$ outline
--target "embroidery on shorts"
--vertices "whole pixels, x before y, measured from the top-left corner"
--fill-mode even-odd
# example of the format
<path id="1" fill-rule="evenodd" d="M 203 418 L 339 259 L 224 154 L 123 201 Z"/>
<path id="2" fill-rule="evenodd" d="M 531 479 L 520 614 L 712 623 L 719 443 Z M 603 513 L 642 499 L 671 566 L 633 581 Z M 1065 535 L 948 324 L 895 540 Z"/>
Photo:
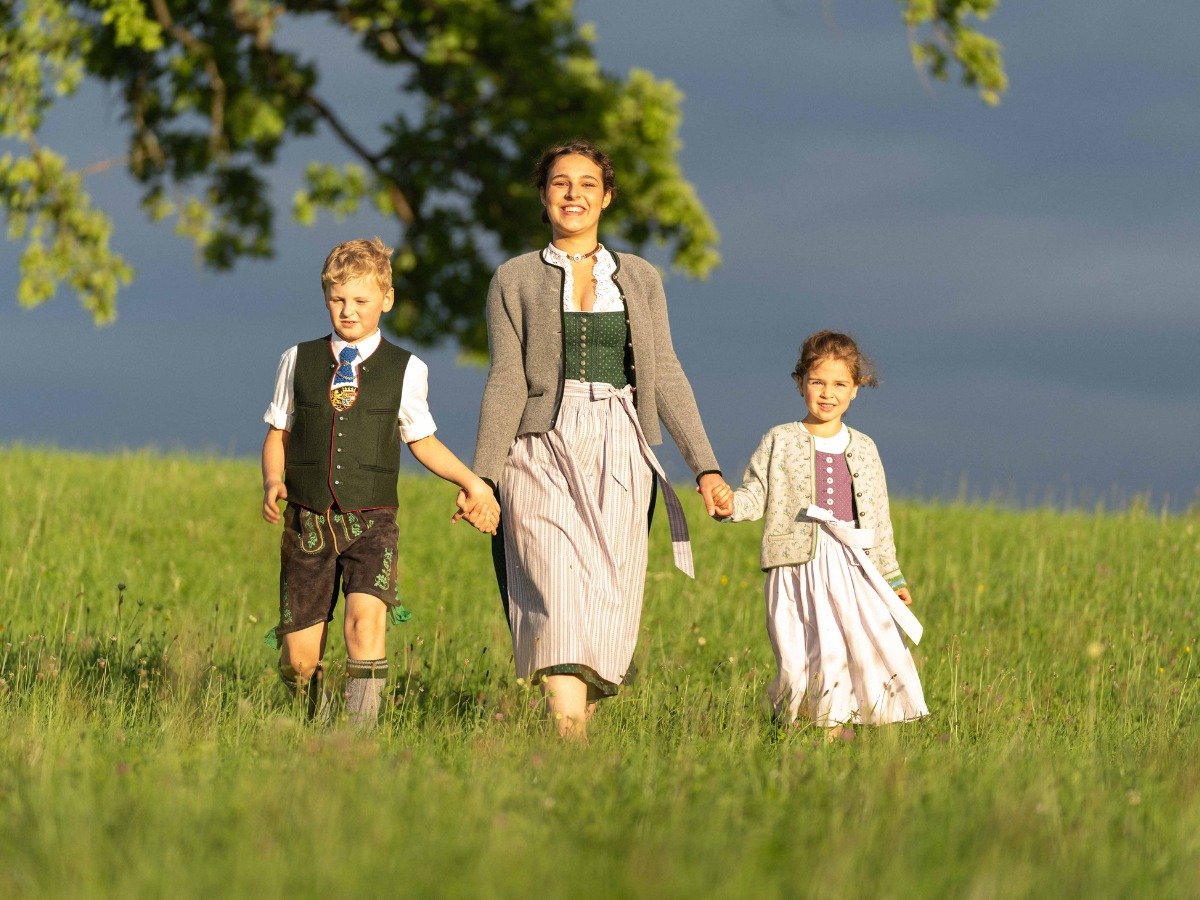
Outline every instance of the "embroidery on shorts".
<path id="1" fill-rule="evenodd" d="M 380 590 L 386 590 L 391 582 L 392 566 L 394 551 L 389 548 L 384 551 L 383 561 L 381 570 L 374 580 L 375 587 Z"/>
<path id="2" fill-rule="evenodd" d="M 309 554 L 315 554 L 324 549 L 324 541 L 320 526 L 324 520 L 324 516 L 316 516 L 310 511 L 303 509 L 300 512 L 300 529 L 299 540 L 302 551 Z"/>
<path id="3" fill-rule="evenodd" d="M 361 521 L 354 513 L 347 513 L 346 515 L 334 515 L 334 521 L 341 526 L 343 532 L 348 542 L 358 538 L 363 532 Z"/>
<path id="4" fill-rule="evenodd" d="M 280 624 L 285 626 L 293 624 L 293 615 L 290 606 L 290 600 L 288 586 L 285 581 L 281 590 L 280 609 Z"/>

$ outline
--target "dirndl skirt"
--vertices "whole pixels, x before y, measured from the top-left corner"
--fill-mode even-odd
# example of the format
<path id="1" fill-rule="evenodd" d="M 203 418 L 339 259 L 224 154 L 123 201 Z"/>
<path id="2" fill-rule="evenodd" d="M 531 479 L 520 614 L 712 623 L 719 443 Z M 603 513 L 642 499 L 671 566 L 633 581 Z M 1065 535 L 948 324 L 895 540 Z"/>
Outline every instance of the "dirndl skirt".
<path id="1" fill-rule="evenodd" d="M 508 609 L 517 675 L 536 681 L 549 674 L 576 674 L 588 683 L 592 699 L 614 695 L 630 669 L 640 623 L 647 562 L 648 514 L 656 476 L 663 485 L 667 482 L 638 425 L 630 387 L 618 389 L 608 384 L 567 380 L 556 424 L 550 432 L 517 436 L 502 473 L 503 529 Z M 689 575 L 691 564 L 685 520 L 668 484 L 664 492 L 678 564 L 683 554 Z"/>
<path id="2" fill-rule="evenodd" d="M 857 545 L 863 531 L 850 523 L 821 520 L 813 559 L 805 564 L 770 568 L 765 585 L 768 631 L 779 670 L 768 690 L 777 718 L 791 723 L 801 716 L 825 728 L 845 724 L 882 724 L 912 720 L 929 715 L 916 667 L 902 634 L 907 633 L 914 642 L 921 638 L 921 626 Z M 810 507 L 809 516 L 827 516 L 826 511 Z"/>

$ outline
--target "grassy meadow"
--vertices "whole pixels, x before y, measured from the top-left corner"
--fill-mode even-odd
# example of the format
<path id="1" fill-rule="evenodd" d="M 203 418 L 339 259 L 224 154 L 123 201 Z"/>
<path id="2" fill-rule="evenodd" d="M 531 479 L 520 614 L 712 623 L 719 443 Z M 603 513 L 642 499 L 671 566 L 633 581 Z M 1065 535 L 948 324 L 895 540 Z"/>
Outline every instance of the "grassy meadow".
<path id="1" fill-rule="evenodd" d="M 774 666 L 764 628 L 756 526 L 708 523 L 694 494 L 685 496 L 696 551 L 697 579 L 690 581 L 672 569 L 665 521 L 655 521 L 637 684 L 600 709 L 588 748 L 563 746 L 546 732 L 535 693 L 515 680 L 485 537 L 450 521 L 453 487 L 407 474 L 401 484 L 401 595 L 415 617 L 388 634 L 393 676 L 384 723 L 376 735 L 306 724 L 284 701 L 263 636 L 276 615 L 278 531 L 259 519 L 259 477 L 255 463 L 147 453 L 97 456 L 11 446 L 0 450 L 0 896 L 893 897 L 1200 897 L 1200 695 L 1197 682 L 1200 519 L 1132 509 L 1122 513 L 1016 511 L 987 505 L 895 503 L 897 542 L 926 636 L 915 652 L 933 716 L 918 724 L 846 732 L 830 744 L 815 729 L 772 726 L 763 696 Z M 339 615 L 328 655 L 335 679 L 344 656 Z"/>

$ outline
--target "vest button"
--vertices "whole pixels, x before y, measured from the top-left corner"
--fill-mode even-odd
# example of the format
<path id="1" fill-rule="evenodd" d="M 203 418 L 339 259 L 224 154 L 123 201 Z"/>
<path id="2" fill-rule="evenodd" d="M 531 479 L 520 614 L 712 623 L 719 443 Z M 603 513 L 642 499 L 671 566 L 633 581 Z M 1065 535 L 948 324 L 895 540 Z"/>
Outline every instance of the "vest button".
<path id="1" fill-rule="evenodd" d="M 338 447 L 340 448 L 336 448 L 338 453 L 342 452 L 342 448 Z"/>
<path id="2" fill-rule="evenodd" d="M 339 485 L 340 483 L 340 481 L 335 480 L 334 483 L 335 485 Z"/>
<path id="3" fill-rule="evenodd" d="M 335 467 L 338 469 L 342 469 L 342 467 L 340 464 Z"/>

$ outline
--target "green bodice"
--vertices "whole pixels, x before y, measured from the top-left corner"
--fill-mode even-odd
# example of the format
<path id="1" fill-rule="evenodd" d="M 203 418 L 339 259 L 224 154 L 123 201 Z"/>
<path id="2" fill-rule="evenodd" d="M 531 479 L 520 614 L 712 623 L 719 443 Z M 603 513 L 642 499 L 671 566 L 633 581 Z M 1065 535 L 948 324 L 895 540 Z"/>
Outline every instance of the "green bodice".
<path id="1" fill-rule="evenodd" d="M 608 383 L 620 388 L 632 383 L 630 364 L 630 343 L 625 311 L 620 310 L 609 312 L 564 312 L 564 373 L 566 378 L 583 381 Z"/>

